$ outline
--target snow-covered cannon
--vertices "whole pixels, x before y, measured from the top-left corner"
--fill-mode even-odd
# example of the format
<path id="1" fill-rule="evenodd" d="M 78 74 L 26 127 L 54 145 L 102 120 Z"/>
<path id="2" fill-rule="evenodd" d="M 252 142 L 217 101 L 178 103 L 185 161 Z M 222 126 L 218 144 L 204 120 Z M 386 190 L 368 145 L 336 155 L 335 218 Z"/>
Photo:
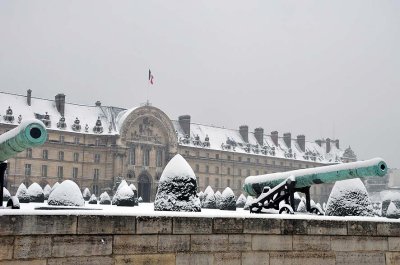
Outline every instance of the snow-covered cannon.
<path id="1" fill-rule="evenodd" d="M 47 131 L 44 124 L 38 120 L 27 120 L 22 122 L 19 126 L 1 135 L 0 136 L 0 198 L 2 202 L 3 196 L 4 177 L 7 166 L 6 160 L 29 148 L 35 147 L 43 144 L 47 139 Z"/>
<path id="2" fill-rule="evenodd" d="M 294 192 L 303 192 L 306 196 L 306 205 L 307 211 L 316 213 L 321 212 L 317 209 L 312 209 L 310 205 L 310 187 L 315 184 L 329 183 L 333 183 L 337 181 L 356 178 L 361 178 L 377 176 L 383 177 L 387 172 L 387 166 L 384 160 L 380 158 L 375 158 L 369 160 L 318 167 L 270 174 L 247 177 L 243 186 L 243 190 L 251 196 L 257 197 L 251 206 L 249 211 L 259 213 L 266 209 L 272 209 L 279 210 L 280 213 L 284 212 L 293 213 L 294 201 Z"/>

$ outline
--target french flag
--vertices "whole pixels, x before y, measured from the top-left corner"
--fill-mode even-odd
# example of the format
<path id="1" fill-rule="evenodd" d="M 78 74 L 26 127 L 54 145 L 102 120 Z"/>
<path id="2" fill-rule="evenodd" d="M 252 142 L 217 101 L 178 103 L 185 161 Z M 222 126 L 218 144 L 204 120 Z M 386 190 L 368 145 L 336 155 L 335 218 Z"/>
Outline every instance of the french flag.
<path id="1" fill-rule="evenodd" d="M 154 82 L 154 76 L 152 74 L 150 68 L 149 71 L 149 80 L 150 84 L 152 84 L 153 86 Z"/>

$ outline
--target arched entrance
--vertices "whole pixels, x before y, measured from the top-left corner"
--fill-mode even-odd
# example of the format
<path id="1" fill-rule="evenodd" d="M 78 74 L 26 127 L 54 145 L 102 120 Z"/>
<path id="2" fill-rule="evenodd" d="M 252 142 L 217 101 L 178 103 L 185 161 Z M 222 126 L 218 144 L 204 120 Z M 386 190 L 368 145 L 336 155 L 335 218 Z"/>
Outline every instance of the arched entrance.
<path id="1" fill-rule="evenodd" d="M 150 202 L 151 188 L 151 184 L 149 176 L 145 175 L 147 174 L 143 174 L 139 176 L 138 181 L 138 196 L 143 198 L 143 202 Z"/>

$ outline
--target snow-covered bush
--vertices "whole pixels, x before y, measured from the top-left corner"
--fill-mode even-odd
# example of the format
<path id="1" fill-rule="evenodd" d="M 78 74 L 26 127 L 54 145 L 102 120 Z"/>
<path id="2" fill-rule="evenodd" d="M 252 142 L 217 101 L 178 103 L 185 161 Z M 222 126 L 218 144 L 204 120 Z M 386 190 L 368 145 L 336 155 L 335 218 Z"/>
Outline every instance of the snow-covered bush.
<path id="1" fill-rule="evenodd" d="M 336 182 L 332 190 L 327 203 L 325 215 L 332 216 L 373 216 L 373 211 L 371 202 L 366 189 L 364 185 L 361 180 L 357 178 L 358 179 L 352 179 L 340 181 Z"/>
<path id="2" fill-rule="evenodd" d="M 218 210 L 220 207 L 221 202 L 222 198 L 222 195 L 220 191 L 216 191 L 218 192 L 214 192 L 216 193 L 214 194 L 216 207 Z"/>
<path id="3" fill-rule="evenodd" d="M 119 187 L 113 197 L 112 202 L 113 205 L 122 206 L 134 206 L 134 194 L 131 188 L 127 185 L 122 185 L 124 186 Z"/>
<path id="4" fill-rule="evenodd" d="M 139 197 L 138 200 L 139 203 L 143 202 L 143 201 L 142 197 Z"/>
<path id="5" fill-rule="evenodd" d="M 52 191 L 53 192 L 60 184 L 61 183 L 57 182 L 52 186 L 50 193 L 50 195 Z"/>
<path id="6" fill-rule="evenodd" d="M 96 194 L 92 194 L 90 198 L 88 203 L 91 204 L 97 204 L 97 199 L 95 195 Z"/>
<path id="7" fill-rule="evenodd" d="M 122 180 L 119 185 L 117 189 L 118 190 L 125 186 L 129 186 L 125 180 Z"/>
<path id="8" fill-rule="evenodd" d="M 239 208 L 244 208 L 244 207 L 246 203 L 246 198 L 242 193 L 238 198 L 236 202 L 236 207 Z"/>
<path id="9" fill-rule="evenodd" d="M 111 200 L 110 197 L 107 192 L 103 192 L 100 196 L 100 204 L 105 205 L 103 204 L 109 205 L 107 204 L 111 204 Z"/>
<path id="10" fill-rule="evenodd" d="M 89 189 L 87 188 L 85 188 L 82 194 L 85 201 L 86 201 L 90 200 L 91 196 L 91 193 Z"/>
<path id="11" fill-rule="evenodd" d="M 44 202 L 44 194 L 43 190 L 40 186 L 40 185 L 34 182 L 28 188 L 28 194 L 30 198 L 30 202 Z"/>
<path id="12" fill-rule="evenodd" d="M 49 196 L 48 200 L 48 204 L 50 205 L 63 206 L 84 206 L 84 200 L 81 192 L 80 189 L 76 183 L 70 180 L 65 180 L 54 189 Z"/>
<path id="13" fill-rule="evenodd" d="M 205 195 L 201 190 L 198 194 L 198 196 L 200 200 L 201 206 L 203 205 L 204 197 L 205 199 Z"/>
<path id="14" fill-rule="evenodd" d="M 388 207 L 386 213 L 386 217 L 389 218 L 393 218 L 397 219 L 400 218 L 400 211 L 393 202 L 391 202 Z"/>
<path id="15" fill-rule="evenodd" d="M 48 198 L 51 192 L 51 188 L 50 185 L 47 184 L 44 188 L 43 191 L 44 195 L 44 199 L 47 200 L 48 200 Z"/>
<path id="16" fill-rule="evenodd" d="M 16 197 L 17 197 L 20 203 L 28 203 L 30 202 L 30 198 L 26 187 L 23 183 L 21 183 L 16 193 Z"/>
<path id="17" fill-rule="evenodd" d="M 387 217 L 387 213 L 386 213 L 391 202 L 393 202 L 396 207 L 396 208 L 400 208 L 400 193 L 397 191 L 382 191 L 380 195 L 382 200 L 381 211 L 381 216 L 385 217 L 386 215 Z"/>
<path id="18" fill-rule="evenodd" d="M 193 170 L 184 158 L 180 154 L 176 154 L 169 162 L 166 166 L 160 178 L 154 204 L 154 211 L 174 211 L 197 212 L 201 211 L 200 201 L 197 195 L 197 184 L 196 177 Z"/>
<path id="19" fill-rule="evenodd" d="M 11 195 L 9 191 L 4 187 L 3 188 L 3 196 L 2 201 L 8 201 L 11 197 Z"/>
<path id="20" fill-rule="evenodd" d="M 252 196 L 248 195 L 246 199 L 246 202 L 244 206 L 244 210 L 249 210 L 250 208 L 251 203 L 252 205 L 253 198 Z"/>
<path id="21" fill-rule="evenodd" d="M 203 208 L 214 209 L 216 209 L 216 200 L 214 195 L 214 191 L 212 189 L 206 193 L 206 196 L 203 203 Z"/>
<path id="22" fill-rule="evenodd" d="M 303 198 L 301 198 L 301 199 L 298 206 L 296 211 L 300 213 L 305 213 L 307 212 L 306 205 L 306 200 Z"/>
<path id="23" fill-rule="evenodd" d="M 130 184 L 129 187 L 131 188 L 134 193 L 134 205 L 137 206 L 138 206 L 138 200 L 137 195 L 138 197 L 138 192 L 136 186 L 134 184 Z"/>
<path id="24" fill-rule="evenodd" d="M 232 210 L 236 211 L 236 198 L 231 188 L 228 187 L 222 192 L 220 205 L 219 209 L 222 210 Z"/>

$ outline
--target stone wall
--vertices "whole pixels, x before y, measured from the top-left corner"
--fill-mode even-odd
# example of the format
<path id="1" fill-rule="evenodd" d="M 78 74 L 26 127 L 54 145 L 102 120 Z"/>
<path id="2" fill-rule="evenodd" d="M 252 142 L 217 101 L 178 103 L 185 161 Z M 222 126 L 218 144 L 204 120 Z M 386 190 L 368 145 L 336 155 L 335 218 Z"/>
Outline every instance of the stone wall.
<path id="1" fill-rule="evenodd" d="M 36 264 L 40 265 L 67 264 L 147 264 L 227 264 L 231 265 L 242 264 L 246 265 L 277 264 L 352 264 L 400 264 L 400 223 L 392 222 L 341 221 L 282 219 L 254 218 L 242 219 L 226 218 L 158 217 L 111 216 L 58 216 L 0 216 L 0 264 Z"/>

